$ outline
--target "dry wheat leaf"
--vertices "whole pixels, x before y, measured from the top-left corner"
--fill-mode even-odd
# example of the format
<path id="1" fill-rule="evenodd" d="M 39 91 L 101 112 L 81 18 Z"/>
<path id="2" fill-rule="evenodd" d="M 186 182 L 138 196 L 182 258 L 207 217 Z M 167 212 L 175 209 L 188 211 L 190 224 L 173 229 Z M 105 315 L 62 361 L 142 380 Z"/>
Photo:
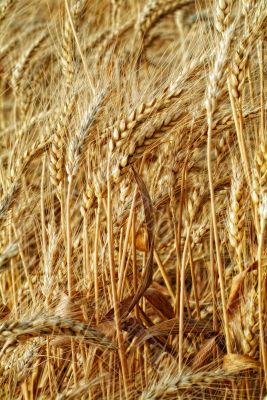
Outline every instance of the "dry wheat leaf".
<path id="1" fill-rule="evenodd" d="M 143 342 L 153 337 L 160 336 L 168 336 L 175 335 L 179 334 L 179 319 L 173 317 L 173 319 L 161 322 L 152 326 L 152 327 L 146 329 L 145 333 L 143 335 L 139 340 Z M 186 334 L 193 333 L 198 334 L 202 334 L 205 336 L 215 335 L 216 334 L 212 328 L 209 323 L 203 321 L 199 321 L 192 319 L 184 319 L 184 333 Z"/>
<path id="2" fill-rule="evenodd" d="M 222 340 L 224 338 L 220 335 L 218 335 L 213 337 L 206 340 L 205 341 L 198 352 L 197 352 L 192 361 L 192 369 L 195 371 L 199 369 L 208 363 L 211 358 L 213 357 L 214 351 L 218 350 L 219 346 L 219 344 Z"/>
<path id="3" fill-rule="evenodd" d="M 241 294 L 243 288 L 243 284 L 246 277 L 249 272 L 257 268 L 258 263 L 256 261 L 250 265 L 245 270 L 241 272 L 233 278 L 229 296 L 227 305 L 227 309 L 230 314 L 234 313 L 234 312 L 239 305 L 240 294 Z"/>
<path id="4" fill-rule="evenodd" d="M 0 256 L 0 274 L 11 268 L 10 260 L 16 256 L 19 252 L 17 243 L 16 243 L 12 242 L 14 243 L 9 243 Z"/>
<path id="5" fill-rule="evenodd" d="M 244 271 L 243 271 L 234 277 L 232 283 L 228 300 L 227 309 L 229 313 L 233 313 L 235 311 L 239 304 L 240 292 L 242 291 L 243 285 L 244 280 L 248 272 L 248 268 Z"/>
<path id="6" fill-rule="evenodd" d="M 145 271 L 143 276 L 142 281 L 139 286 L 129 307 L 127 313 L 128 315 L 138 302 L 152 282 L 153 274 L 153 259 L 154 245 L 153 232 L 154 226 L 153 209 L 152 202 L 147 189 L 144 182 L 140 176 L 134 168 L 132 168 L 133 174 L 139 189 L 141 193 L 142 200 L 144 208 L 146 228 L 147 229 L 149 250 L 148 258 L 145 267 Z"/>
<path id="7" fill-rule="evenodd" d="M 223 365 L 224 372 L 225 371 L 229 373 L 233 373 L 245 371 L 249 369 L 257 369 L 261 368 L 261 363 L 253 358 L 247 355 L 243 355 L 231 353 L 224 356 Z"/>
<path id="8" fill-rule="evenodd" d="M 146 329 L 141 320 L 138 319 L 134 317 L 132 317 L 123 321 L 122 325 L 122 329 L 125 330 L 128 334 L 128 340 L 131 341 L 136 337 L 140 338 L 146 331 Z M 162 339 L 155 337 L 153 337 L 149 339 L 148 338 L 147 342 L 152 345 L 168 353 L 174 357 L 176 356 L 176 352 L 172 347 L 168 345 L 166 341 L 160 340 Z M 136 346 L 142 346 L 143 342 L 138 341 L 137 339 Z"/>
<path id="9" fill-rule="evenodd" d="M 166 296 L 167 298 L 169 295 L 169 293 L 167 288 L 161 284 L 157 283 L 159 282 L 153 281 L 151 285 L 152 288 L 154 288 L 162 294 Z"/>
<path id="10" fill-rule="evenodd" d="M 131 303 L 133 299 L 133 296 L 130 296 L 126 298 L 119 302 L 118 307 L 119 314 L 121 318 L 128 310 Z M 111 321 L 114 319 L 114 307 L 112 307 L 105 315 L 102 320 L 102 322 Z"/>
<path id="11" fill-rule="evenodd" d="M 129 317 L 131 318 L 128 318 L 122 322 L 122 329 L 128 332 L 129 338 L 130 340 L 134 338 L 135 336 L 139 336 L 143 333 L 144 333 L 146 329 L 142 322 L 139 318 L 133 317 Z"/>
<path id="12" fill-rule="evenodd" d="M 0 303 L 0 319 L 4 319 L 5 318 L 10 314 L 10 310 L 8 306 L 6 304 Z"/>
<path id="13" fill-rule="evenodd" d="M 173 309 L 166 296 L 157 290 L 153 288 L 148 288 L 144 294 L 145 297 L 150 303 L 153 306 L 158 310 L 159 310 L 161 314 L 165 316 L 166 318 L 170 319 L 174 317 L 174 313 Z"/>

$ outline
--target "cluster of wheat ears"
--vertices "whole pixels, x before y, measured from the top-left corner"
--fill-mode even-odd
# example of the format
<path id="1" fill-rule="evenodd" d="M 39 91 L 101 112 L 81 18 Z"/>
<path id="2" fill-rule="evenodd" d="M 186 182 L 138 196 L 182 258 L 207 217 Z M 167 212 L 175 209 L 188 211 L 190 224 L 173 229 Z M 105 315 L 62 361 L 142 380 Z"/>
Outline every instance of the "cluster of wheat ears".
<path id="1" fill-rule="evenodd" d="M 267 129 L 266 124 L 267 68 L 267 0 L 1 0 L 0 5 L 0 363 L 0 399 L 40 399 L 127 399 L 263 399 L 267 391 L 267 253 Z"/>

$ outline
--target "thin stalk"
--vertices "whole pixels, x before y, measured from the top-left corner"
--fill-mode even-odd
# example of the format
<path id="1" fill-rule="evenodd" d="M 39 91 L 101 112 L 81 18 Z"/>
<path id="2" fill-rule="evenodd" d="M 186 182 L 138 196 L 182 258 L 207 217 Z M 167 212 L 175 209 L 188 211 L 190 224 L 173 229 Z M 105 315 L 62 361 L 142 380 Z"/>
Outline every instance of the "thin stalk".
<path id="1" fill-rule="evenodd" d="M 69 176 L 68 187 L 66 203 L 66 231 L 67 253 L 67 266 L 68 288 L 68 293 L 70 298 L 72 297 L 73 289 L 73 281 L 72 260 L 72 242 L 71 221 L 71 209 L 70 205 L 71 199 L 72 187 L 73 181 L 72 176 Z"/>
<path id="2" fill-rule="evenodd" d="M 137 185 L 134 191 L 133 200 L 131 206 L 130 212 L 126 229 L 123 247 L 121 260 L 118 287 L 118 292 L 120 300 L 121 298 L 123 293 L 122 289 L 123 289 L 122 285 L 124 273 L 125 273 L 125 267 L 127 255 L 127 250 L 131 229 L 131 227 L 133 215 L 135 208 L 136 201 L 138 189 Z"/>
<path id="3" fill-rule="evenodd" d="M 107 165 L 107 217 L 108 239 L 109 262 L 110 268 L 110 273 L 111 283 L 112 295 L 114 310 L 115 323 L 117 335 L 119 350 L 118 348 L 121 365 L 123 382 L 125 394 L 125 398 L 129 400 L 128 382 L 129 378 L 127 362 L 125 351 L 124 341 L 121 328 L 120 314 L 119 311 L 118 294 L 116 280 L 116 275 L 114 253 L 114 240 L 112 222 L 112 196 L 111 192 L 110 169 L 110 156 Z"/>
<path id="4" fill-rule="evenodd" d="M 258 295 L 259 317 L 259 328 L 261 357 L 263 362 L 265 382 L 267 388 L 267 361 L 265 344 L 264 337 L 264 313 L 263 300 L 264 302 L 263 293 L 263 280 L 265 279 L 263 273 L 262 257 L 264 240 L 264 232 L 266 224 L 266 219 L 262 217 L 261 222 L 261 226 L 260 233 L 258 239 Z"/>
<path id="5" fill-rule="evenodd" d="M 187 163 L 188 155 L 186 157 L 182 172 L 181 191 L 179 205 L 179 213 L 178 220 L 177 233 L 175 232 L 176 249 L 177 255 L 176 278 L 176 306 L 175 304 L 176 317 L 178 318 L 179 316 L 181 292 L 181 262 L 182 264 L 181 257 L 181 242 L 182 222 L 182 218 L 184 202 L 184 192 L 186 176 Z M 173 210 L 173 218 L 175 221 L 175 215 Z"/>
<path id="6" fill-rule="evenodd" d="M 214 238 L 212 222 L 211 220 L 210 225 L 210 261 L 211 281 L 212 298 L 213 302 L 213 328 L 216 332 L 218 328 L 217 312 L 217 308 L 216 304 L 217 304 L 216 294 L 217 286 L 217 276 L 215 268 L 214 257 Z"/>
<path id="7" fill-rule="evenodd" d="M 41 212 L 41 219 L 42 239 L 42 244 L 43 252 L 44 256 L 45 256 L 47 252 L 46 240 L 46 236 L 45 217 L 45 213 L 44 194 L 44 187 L 45 177 L 46 159 L 46 155 L 43 156 L 42 165 L 41 184 L 41 194 L 40 198 Z"/>
<path id="8" fill-rule="evenodd" d="M 264 84 L 265 80 L 264 75 L 264 47 L 263 38 L 259 41 L 258 54 L 259 61 L 260 79 L 260 103 L 261 107 L 260 124 L 260 137 L 262 144 L 265 140 L 265 134 L 264 136 L 265 128 L 265 111 L 264 106 L 265 102 L 264 93 Z"/>
<path id="9" fill-rule="evenodd" d="M 84 215 L 83 222 L 83 249 L 84 273 L 84 277 L 85 281 L 88 281 L 89 287 L 92 282 L 91 277 L 91 273 L 89 264 L 89 249 L 88 230 L 88 220 L 87 215 Z"/>
<path id="10" fill-rule="evenodd" d="M 154 252 L 154 256 L 160 271 L 163 279 L 168 290 L 169 294 L 172 299 L 173 303 L 175 304 L 176 297 L 175 294 L 172 289 L 171 284 L 168 277 L 167 273 L 163 264 L 161 260 L 159 255 L 155 249 Z"/>
<path id="11" fill-rule="evenodd" d="M 195 301 L 196 309 L 196 313 L 199 320 L 200 318 L 200 311 L 198 294 L 196 277 L 194 264 L 192 252 L 191 243 L 191 239 L 189 236 L 189 248 L 188 246 L 189 252 L 189 257 L 191 273 L 193 290 Z"/>
<path id="12" fill-rule="evenodd" d="M 221 257 L 218 231 L 216 214 L 215 203 L 215 196 L 214 191 L 212 171 L 211 150 L 211 144 L 212 128 L 211 117 L 210 119 L 208 128 L 207 147 L 207 160 L 208 174 L 210 195 L 212 223 L 213 227 L 217 261 L 219 276 L 220 292 L 221 296 L 222 306 L 224 325 L 226 340 L 226 345 L 227 353 L 231 353 L 231 347 L 229 327 L 228 316 L 226 306 L 225 288 L 224 281 L 224 271 Z"/>
<path id="13" fill-rule="evenodd" d="M 32 283 L 30 275 L 28 269 L 26 261 L 24 255 L 22 247 L 19 241 L 19 237 L 17 232 L 16 227 L 14 223 L 12 223 L 13 230 L 15 235 L 15 237 L 18 243 L 19 252 L 21 259 L 24 272 L 29 288 L 29 290 L 33 304 L 36 304 L 36 300 L 35 297 Z"/>
<path id="14" fill-rule="evenodd" d="M 136 244 L 134 239 L 132 242 L 132 260 L 133 280 L 133 285 L 134 293 L 136 293 L 138 286 L 138 273 L 137 269 L 136 250 Z M 136 214 L 134 211 L 132 221 L 132 237 L 135 238 L 136 230 Z M 139 314 L 138 309 L 138 307 L 135 307 L 135 315 L 138 319 Z"/>
<path id="15" fill-rule="evenodd" d="M 181 286 L 180 287 L 180 299 L 179 320 L 179 338 L 178 342 L 179 346 L 178 354 L 179 358 L 178 365 L 178 371 L 180 372 L 182 371 L 183 357 L 183 348 L 184 326 L 184 315 L 185 293 L 185 280 L 186 258 L 186 254 L 190 239 L 190 228 L 189 228 L 187 233 L 183 251 L 181 268 L 180 281 Z"/>
<path id="16" fill-rule="evenodd" d="M 241 128 L 241 124 L 242 122 L 240 118 L 241 117 L 237 111 L 236 102 L 231 92 L 231 90 L 229 82 L 228 83 L 228 89 L 231 105 L 231 107 L 234 119 L 235 126 L 237 134 L 238 143 L 239 147 L 244 171 L 247 182 L 249 187 L 252 188 L 249 165 L 247 156 L 247 152 L 245 143 L 242 129 Z"/>
<path id="17" fill-rule="evenodd" d="M 10 262 L 11 264 L 11 281 L 13 302 L 14 314 L 16 319 L 18 319 L 17 300 L 17 293 L 16 289 L 15 274 L 14 261 L 12 258 Z M 12 238 L 12 209 L 9 214 L 9 223 L 10 221 L 9 228 L 9 241 L 11 244 Z"/>
<path id="18" fill-rule="evenodd" d="M 98 204 L 96 218 L 95 236 L 94 249 L 94 285 L 95 305 L 95 315 L 96 323 L 98 326 L 99 320 L 99 295 L 98 274 L 98 255 L 99 241 L 100 221 L 100 215 L 102 202 L 101 200 L 101 196 L 99 196 L 98 199 Z"/>

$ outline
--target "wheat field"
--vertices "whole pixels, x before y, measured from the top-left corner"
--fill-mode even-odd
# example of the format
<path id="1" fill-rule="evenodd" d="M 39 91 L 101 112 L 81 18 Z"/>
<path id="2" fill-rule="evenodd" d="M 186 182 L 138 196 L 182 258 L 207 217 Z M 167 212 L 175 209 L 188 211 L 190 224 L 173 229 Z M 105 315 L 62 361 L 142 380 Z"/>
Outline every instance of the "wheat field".
<path id="1" fill-rule="evenodd" d="M 104 399 L 108 400 L 205 399 L 263 400 L 267 393 L 267 129 L 266 125 L 267 67 L 267 1 L 261 0 L 0 0 L 0 399 L 37 400 Z"/>

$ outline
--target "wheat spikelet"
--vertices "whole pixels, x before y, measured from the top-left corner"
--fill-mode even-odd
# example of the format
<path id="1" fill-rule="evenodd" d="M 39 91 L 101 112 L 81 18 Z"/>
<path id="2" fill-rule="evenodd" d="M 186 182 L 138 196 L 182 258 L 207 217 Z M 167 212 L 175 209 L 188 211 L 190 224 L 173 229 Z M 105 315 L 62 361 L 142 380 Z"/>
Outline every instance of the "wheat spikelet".
<path id="1" fill-rule="evenodd" d="M 11 166 L 10 171 L 10 178 L 12 183 L 24 174 L 32 161 L 38 158 L 49 149 L 49 141 L 47 142 L 35 144 L 31 147 L 26 149 L 19 159 L 15 160 L 14 166 Z"/>
<path id="2" fill-rule="evenodd" d="M 80 209 L 82 215 L 84 218 L 86 214 L 93 204 L 95 199 L 95 194 L 91 184 L 87 184 L 86 189 L 83 193 L 82 202 Z"/>
<path id="3" fill-rule="evenodd" d="M 115 29 L 110 31 L 104 32 L 97 37 L 90 45 L 87 49 L 87 51 L 93 49 L 91 50 L 96 49 L 96 61 L 97 63 L 101 63 L 106 55 L 107 50 L 125 33 L 131 28 L 133 24 L 132 20 L 126 22 L 121 26 Z"/>
<path id="4" fill-rule="evenodd" d="M 120 14 L 121 5 L 122 1 L 120 0 L 112 0 L 112 15 L 113 27 L 116 27 L 118 25 Z"/>
<path id="5" fill-rule="evenodd" d="M 67 153 L 67 157 L 66 170 L 68 175 L 68 179 L 69 179 L 77 174 L 78 169 L 82 154 L 83 148 L 85 144 L 86 140 L 86 136 L 90 127 L 93 122 L 96 115 L 99 111 L 99 108 L 104 99 L 105 95 L 105 91 L 101 92 L 93 101 L 90 105 L 88 110 L 85 114 L 81 122 L 81 125 L 77 133 L 71 139 L 68 145 Z"/>
<path id="6" fill-rule="evenodd" d="M 210 119 L 211 120 L 215 110 L 216 103 L 219 99 L 220 93 L 222 89 L 223 81 L 224 69 L 227 62 L 227 58 L 228 54 L 227 53 L 232 39 L 233 31 L 233 27 L 229 27 L 224 33 L 218 51 L 218 53 L 212 73 L 210 75 L 209 85 L 208 85 L 206 101 L 206 106 L 208 117 L 208 123 Z"/>
<path id="7" fill-rule="evenodd" d="M 6 0 L 5 2 L 4 0 L 0 7 L 0 22 L 1 22 L 6 18 L 7 14 L 10 10 L 13 5 L 14 5 L 15 1 L 13 0 Z"/>
<path id="8" fill-rule="evenodd" d="M 201 199 L 204 193 L 204 187 L 201 185 L 194 187 L 192 192 L 189 193 L 188 198 L 187 210 L 188 212 L 188 224 L 192 223 L 193 220 L 198 210 L 200 205 Z"/>
<path id="9" fill-rule="evenodd" d="M 267 167 L 266 160 L 267 155 L 266 151 L 267 147 L 264 143 L 262 143 L 259 148 L 258 152 L 256 154 L 255 164 L 253 178 L 253 199 L 254 203 L 258 206 L 260 201 L 260 197 L 265 193 L 266 181 L 266 165 Z"/>
<path id="10" fill-rule="evenodd" d="M 61 317 L 47 317 L 47 318 L 28 321 L 16 321 L 12 323 L 5 323 L 0 326 L 0 341 L 5 342 L 9 339 L 19 340 L 20 339 L 24 340 L 36 336 L 59 335 L 65 335 L 80 338 L 86 340 L 91 344 L 107 347 L 114 348 L 111 341 L 105 337 L 102 333 L 91 327 L 75 321 L 59 318 Z"/>
<path id="11" fill-rule="evenodd" d="M 191 61 L 181 72 L 177 79 L 166 87 L 165 87 L 161 96 L 154 97 L 149 103 L 142 103 L 134 109 L 131 112 L 126 118 L 123 118 L 113 126 L 110 130 L 115 147 L 121 147 L 125 141 L 140 124 L 144 122 L 150 117 L 154 117 L 154 115 L 168 107 L 172 101 L 176 100 L 183 94 L 183 90 L 181 87 L 181 83 L 190 79 L 190 78 L 202 64 L 205 58 L 206 57 L 201 57 L 200 59 Z M 149 139 L 149 133 L 147 135 Z"/>
<path id="12" fill-rule="evenodd" d="M 244 338 L 243 347 L 244 353 L 252 357 L 256 358 L 258 349 L 258 340 L 257 338 L 259 333 L 258 314 L 258 309 L 257 298 L 255 288 L 252 288 L 247 299 L 243 321 L 242 321 L 244 329 Z"/>
<path id="13" fill-rule="evenodd" d="M 232 246 L 236 251 L 238 256 L 240 256 L 241 249 L 242 245 L 242 241 L 244 234 L 244 181 L 241 172 L 236 165 L 233 169 L 233 180 L 231 190 L 230 206 L 229 221 L 229 241 Z"/>
<path id="14" fill-rule="evenodd" d="M 190 374 L 183 374 L 180 376 L 167 376 L 164 384 L 163 382 L 154 386 L 151 390 L 146 393 L 144 393 L 140 396 L 140 400 L 161 399 L 168 398 L 172 395 L 177 396 L 177 391 L 179 387 L 183 387 L 195 385 L 200 384 L 208 384 L 212 382 L 227 379 L 231 379 L 232 377 L 231 375 L 227 375 L 223 370 L 218 370 L 220 371 L 202 373 Z"/>
<path id="15" fill-rule="evenodd" d="M 252 8 L 253 10 L 254 5 L 255 6 L 257 2 L 257 0 L 252 0 L 250 1 L 246 0 L 242 0 L 242 2 L 244 9 L 245 13 L 247 13 L 247 15 Z"/>
<path id="16" fill-rule="evenodd" d="M 65 77 L 66 81 L 66 87 L 67 91 L 72 85 L 74 76 L 74 43 L 73 32 L 70 20 L 66 14 L 65 20 L 62 44 L 62 59 L 63 73 Z M 77 1 L 72 8 L 72 12 L 74 23 L 75 24 L 84 6 L 84 1 Z"/>
<path id="17" fill-rule="evenodd" d="M 136 28 L 141 36 L 143 37 L 148 34 L 149 30 L 158 22 L 158 20 L 170 13 L 172 13 L 177 10 L 189 6 L 193 2 L 189 1 L 183 3 L 177 2 L 173 0 L 167 0 L 166 2 L 162 2 L 158 0 L 150 0 L 141 15 Z"/>
<path id="18" fill-rule="evenodd" d="M 250 30 L 246 31 L 241 41 L 234 54 L 233 59 L 231 70 L 230 78 L 231 92 L 233 96 L 236 100 L 240 100 L 243 85 L 248 61 L 248 56 L 250 47 L 254 42 L 257 38 L 263 27 L 265 23 L 266 15 L 260 5 L 255 14 L 253 19 L 253 23 Z"/>
<path id="19" fill-rule="evenodd" d="M 62 114 L 58 116 L 54 126 L 52 126 L 52 134 L 50 158 L 50 162 L 49 166 L 51 182 L 55 186 L 57 190 L 57 194 L 60 195 L 61 187 L 63 182 L 64 176 L 64 151 L 66 139 L 66 131 L 71 114 L 75 105 L 76 96 L 67 97 L 66 103 L 64 105 L 62 112 Z"/>
<path id="20" fill-rule="evenodd" d="M 13 72 L 12 81 L 14 89 L 18 92 L 22 89 L 21 88 L 23 77 L 29 66 L 30 61 L 35 54 L 39 51 L 40 47 L 45 39 L 46 39 L 47 35 L 46 33 L 42 33 L 21 56 L 19 61 L 16 65 Z"/>
<path id="21" fill-rule="evenodd" d="M 74 44 L 72 28 L 69 20 L 67 16 L 66 18 L 66 22 L 65 22 L 63 38 L 62 45 L 62 58 L 63 74 L 65 75 L 66 83 L 66 89 L 68 90 L 72 85 L 74 73 L 74 52 L 73 50 Z"/>
<path id="22" fill-rule="evenodd" d="M 232 6 L 232 0 L 228 1 L 229 0 L 221 0 L 217 2 L 216 9 L 216 15 L 215 24 L 216 28 L 220 33 L 224 32 L 229 23 L 230 14 Z"/>
<path id="23" fill-rule="evenodd" d="M 215 151 L 215 155 L 217 164 L 219 164 L 221 160 L 225 155 L 227 152 L 229 144 L 229 140 L 230 132 L 229 130 L 224 130 L 216 146 Z"/>

